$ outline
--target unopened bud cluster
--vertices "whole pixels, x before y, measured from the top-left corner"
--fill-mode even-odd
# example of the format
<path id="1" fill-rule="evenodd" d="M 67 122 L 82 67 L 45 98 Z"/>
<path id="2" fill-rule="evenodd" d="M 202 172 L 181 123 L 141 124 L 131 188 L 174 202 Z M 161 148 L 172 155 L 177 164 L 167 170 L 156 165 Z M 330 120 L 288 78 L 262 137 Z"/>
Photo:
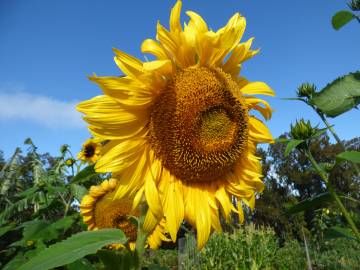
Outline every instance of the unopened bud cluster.
<path id="1" fill-rule="evenodd" d="M 75 163 L 75 160 L 72 158 L 68 158 L 70 159 L 66 159 L 65 164 L 70 167 L 71 166 Z"/>
<path id="2" fill-rule="evenodd" d="M 313 84 L 308 83 L 306 82 L 299 86 L 297 92 L 298 97 L 304 97 L 311 98 L 313 94 L 314 94 L 316 90 L 316 86 Z"/>
<path id="3" fill-rule="evenodd" d="M 352 1 L 348 3 L 348 7 L 349 6 L 351 10 L 356 11 L 360 11 L 360 0 L 352 0 Z"/>
<path id="4" fill-rule="evenodd" d="M 60 152 L 63 154 L 68 150 L 69 146 L 70 145 L 65 144 L 60 147 Z"/>
<path id="5" fill-rule="evenodd" d="M 312 127 L 310 121 L 306 121 L 306 123 L 304 119 L 300 119 L 302 120 L 296 121 L 295 126 L 291 125 L 291 129 L 290 133 L 292 138 L 294 139 L 301 140 L 305 140 L 309 139 L 316 134 L 317 130 L 317 129 Z"/>

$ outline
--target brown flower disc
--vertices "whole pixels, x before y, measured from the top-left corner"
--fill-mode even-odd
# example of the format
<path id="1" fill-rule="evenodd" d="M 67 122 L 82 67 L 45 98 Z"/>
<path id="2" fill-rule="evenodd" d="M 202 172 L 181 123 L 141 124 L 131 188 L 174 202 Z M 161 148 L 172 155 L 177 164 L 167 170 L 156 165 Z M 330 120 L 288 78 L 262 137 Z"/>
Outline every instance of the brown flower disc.
<path id="1" fill-rule="evenodd" d="M 247 109 L 243 102 L 233 96 L 232 91 L 239 91 L 236 83 L 230 77 L 220 70 L 214 70 L 204 67 L 189 68 L 179 71 L 173 78 L 172 82 L 159 95 L 151 108 L 149 142 L 155 152 L 156 157 L 160 159 L 163 165 L 174 175 L 183 181 L 197 182 L 202 181 L 210 181 L 220 178 L 240 157 L 246 147 L 248 134 L 248 118 Z"/>

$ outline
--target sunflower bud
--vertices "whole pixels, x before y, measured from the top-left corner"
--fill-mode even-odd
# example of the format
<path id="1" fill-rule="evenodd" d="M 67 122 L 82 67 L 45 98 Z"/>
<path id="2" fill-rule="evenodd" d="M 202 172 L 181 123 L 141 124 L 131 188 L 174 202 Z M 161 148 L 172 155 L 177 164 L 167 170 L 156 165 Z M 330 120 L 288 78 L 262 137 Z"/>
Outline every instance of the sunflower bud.
<path id="1" fill-rule="evenodd" d="M 70 145 L 65 144 L 61 146 L 60 149 L 61 154 L 63 154 L 68 150 L 69 146 Z"/>
<path id="2" fill-rule="evenodd" d="M 323 169 L 328 173 L 330 173 L 332 170 L 334 166 L 334 165 L 335 164 L 331 163 L 328 162 L 324 164 Z"/>
<path id="3" fill-rule="evenodd" d="M 65 164 L 70 167 L 71 166 L 75 163 L 75 160 L 72 158 L 67 159 L 65 160 Z"/>
<path id="4" fill-rule="evenodd" d="M 317 131 L 315 127 L 314 129 L 311 125 L 310 121 L 305 122 L 304 119 L 300 119 L 302 120 L 296 121 L 295 126 L 291 125 L 291 129 L 290 134 L 293 139 L 301 140 L 305 140 L 309 139 L 314 135 L 315 135 Z"/>
<path id="5" fill-rule="evenodd" d="M 311 84 L 307 82 L 302 84 L 298 87 L 297 94 L 297 96 L 300 97 L 305 97 L 310 98 L 314 94 L 316 90 L 316 86 L 313 84 Z"/>
<path id="6" fill-rule="evenodd" d="M 360 0 L 352 0 L 352 1 L 348 3 L 349 8 L 353 11 L 360 11 Z"/>

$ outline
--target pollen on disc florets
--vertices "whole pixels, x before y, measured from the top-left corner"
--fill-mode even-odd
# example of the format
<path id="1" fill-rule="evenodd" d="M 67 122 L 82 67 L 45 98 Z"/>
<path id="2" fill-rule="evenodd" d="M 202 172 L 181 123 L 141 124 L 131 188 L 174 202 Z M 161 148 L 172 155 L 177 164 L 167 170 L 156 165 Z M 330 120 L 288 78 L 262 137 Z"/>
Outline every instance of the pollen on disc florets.
<path id="1" fill-rule="evenodd" d="M 230 75 L 225 74 L 222 70 L 203 67 L 191 67 L 177 72 L 167 87 L 160 92 L 153 105 L 150 112 L 150 124 L 149 141 L 157 157 L 161 160 L 163 165 L 174 175 L 183 181 L 197 182 L 202 181 L 211 181 L 219 178 L 237 162 L 246 147 L 248 134 L 248 119 L 247 108 L 242 100 L 233 96 L 233 91 L 238 91 L 236 82 L 232 80 Z"/>
<path id="2" fill-rule="evenodd" d="M 85 146 L 84 149 L 84 156 L 87 158 L 92 158 L 90 157 L 94 156 L 95 152 L 95 145 L 91 144 L 89 144 Z"/>
<path id="3" fill-rule="evenodd" d="M 130 241 L 135 241 L 137 236 L 137 226 L 130 221 L 128 215 L 130 214 L 132 206 L 132 200 L 123 199 L 113 199 L 114 192 L 104 195 L 96 204 L 94 216 L 95 222 L 96 227 L 100 229 L 107 228 L 116 228 L 121 229 L 129 240 Z M 140 213 L 133 213 L 134 215 L 138 215 Z"/>

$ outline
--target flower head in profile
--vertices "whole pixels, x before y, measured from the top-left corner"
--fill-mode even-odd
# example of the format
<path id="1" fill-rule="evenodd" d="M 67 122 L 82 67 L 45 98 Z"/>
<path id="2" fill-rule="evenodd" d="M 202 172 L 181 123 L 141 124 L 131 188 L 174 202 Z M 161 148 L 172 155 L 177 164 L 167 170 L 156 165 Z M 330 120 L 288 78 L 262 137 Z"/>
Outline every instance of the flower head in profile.
<path id="1" fill-rule="evenodd" d="M 129 247 L 132 251 L 135 247 L 135 243 L 137 236 L 137 226 L 128 218 L 131 216 L 139 216 L 139 211 L 132 208 L 133 202 L 132 198 L 128 198 L 114 199 L 115 191 L 117 184 L 117 180 L 112 178 L 112 179 L 103 181 L 100 185 L 90 187 L 89 194 L 85 195 L 81 201 L 80 208 L 84 223 L 88 225 L 88 230 L 94 230 L 108 228 L 114 228 L 121 229 L 128 239 Z M 155 228 L 149 236 L 147 242 L 151 249 L 155 249 L 159 247 L 163 241 L 169 241 L 165 234 L 164 225 L 164 220 L 162 220 Z M 116 249 L 125 247 L 122 244 L 112 244 L 111 247 Z"/>
<path id="2" fill-rule="evenodd" d="M 90 163 L 94 163 L 100 158 L 102 146 L 100 142 L 99 142 L 94 139 L 90 138 L 91 139 L 87 139 L 83 145 L 81 150 L 78 154 L 77 158 L 80 160 L 82 160 Z"/>
<path id="3" fill-rule="evenodd" d="M 120 180 L 116 189 L 115 198 L 134 197 L 135 206 L 144 194 L 149 207 L 144 226 L 147 230 L 154 228 L 163 217 L 166 221 L 165 226 L 174 242 L 181 222 L 185 219 L 197 229 L 198 247 L 202 249 L 212 231 L 221 231 L 220 214 L 229 220 L 231 211 L 237 212 L 243 221 L 243 203 L 253 209 L 256 194 L 263 190 L 260 160 L 255 155 L 256 145 L 273 141 L 271 134 L 263 122 L 251 113 L 257 111 L 266 119 L 271 118 L 272 110 L 266 101 L 255 96 L 256 94 L 273 95 L 273 91 L 264 82 L 250 82 L 239 74 L 243 62 L 257 54 L 258 50 L 251 50 L 252 38 L 244 42 L 240 42 L 246 26 L 245 18 L 238 13 L 233 16 L 224 27 L 216 31 L 210 30 L 201 16 L 194 12 L 188 10 L 189 22 L 182 27 L 180 17 L 182 2 L 178 1 L 171 11 L 169 31 L 158 22 L 156 40 L 148 39 L 144 41 L 141 47 L 142 52 L 154 55 L 155 60 L 144 62 L 121 51 L 115 49 L 115 62 L 125 75 L 124 77 L 100 77 L 94 76 L 90 79 L 99 85 L 105 94 L 83 102 L 78 105 L 78 110 L 83 113 L 93 136 L 109 142 L 103 148 L 103 154 L 96 164 L 95 169 L 99 172 L 110 172 Z M 232 205 L 232 198 L 237 200 L 237 204 Z"/>

